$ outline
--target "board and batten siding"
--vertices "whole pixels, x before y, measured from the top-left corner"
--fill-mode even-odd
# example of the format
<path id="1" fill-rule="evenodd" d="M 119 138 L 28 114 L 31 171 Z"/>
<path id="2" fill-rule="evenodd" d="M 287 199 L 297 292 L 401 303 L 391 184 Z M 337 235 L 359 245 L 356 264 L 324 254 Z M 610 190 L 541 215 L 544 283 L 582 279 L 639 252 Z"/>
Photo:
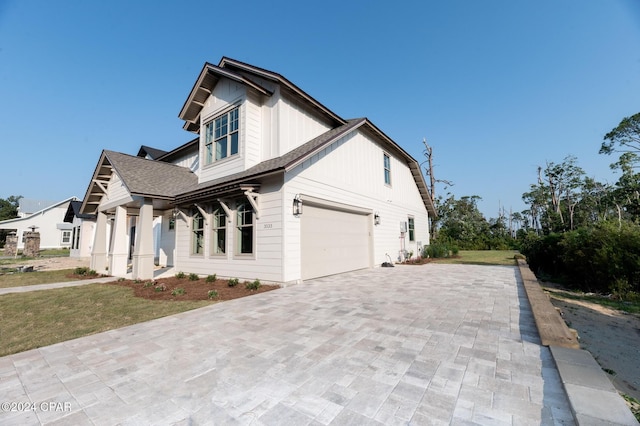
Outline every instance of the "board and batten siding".
<path id="1" fill-rule="evenodd" d="M 227 219 L 227 253 L 223 255 L 211 255 L 211 218 L 210 214 L 205 220 L 205 238 L 203 255 L 191 255 L 191 219 L 187 221 L 181 216 L 176 219 L 177 244 L 175 264 L 175 270 L 187 273 L 196 273 L 202 275 L 216 274 L 220 277 L 237 278 L 244 280 L 253 280 L 257 278 L 266 282 L 282 282 L 282 267 L 283 263 L 282 248 L 283 237 L 282 232 L 283 227 L 282 214 L 282 178 L 272 178 L 262 182 L 258 201 L 259 211 L 259 217 L 254 222 L 254 233 L 255 237 L 254 256 L 237 256 L 236 251 L 236 219 L 235 200 L 244 199 L 240 197 L 229 201 L 233 217 Z M 210 204 L 204 203 L 199 203 L 205 210 L 210 209 Z"/>
<path id="2" fill-rule="evenodd" d="M 276 106 L 277 112 L 274 118 L 278 122 L 274 124 L 276 129 L 280 129 L 274 141 L 278 146 L 274 156 L 281 156 L 316 137 L 332 129 L 331 125 L 319 119 L 317 114 L 312 113 L 298 103 L 285 96 L 281 96 Z"/>
<path id="3" fill-rule="evenodd" d="M 200 164 L 199 183 L 217 179 L 226 176 L 243 171 L 245 166 L 243 155 L 246 149 L 246 129 L 247 115 L 246 98 L 247 91 L 244 85 L 223 78 L 215 87 L 212 93 L 207 100 L 201 112 L 201 127 L 199 148 Z M 234 105 L 239 105 L 239 154 L 208 164 L 205 163 L 206 159 L 205 152 L 205 125 L 222 113 L 231 109 Z M 251 108 L 248 113 L 252 113 Z"/>
<path id="4" fill-rule="evenodd" d="M 302 194 L 333 201 L 376 212 L 380 215 L 381 223 L 372 227 L 373 231 L 373 261 L 376 266 L 388 260 L 387 253 L 393 262 L 398 260 L 401 248 L 400 222 L 407 222 L 410 215 L 415 219 L 415 241 L 411 242 L 406 232 L 404 249 L 417 254 L 419 241 L 423 246 L 429 243 L 428 214 L 406 161 L 386 150 L 384 146 L 359 131 L 354 131 L 330 145 L 285 175 L 284 202 L 285 206 L 291 205 L 296 194 Z M 284 281 L 298 280 L 301 275 L 300 248 L 300 218 L 287 214 L 285 209 L 285 227 L 286 243 L 284 249 L 285 266 Z M 383 153 L 390 155 L 392 184 L 387 186 L 384 181 Z"/>

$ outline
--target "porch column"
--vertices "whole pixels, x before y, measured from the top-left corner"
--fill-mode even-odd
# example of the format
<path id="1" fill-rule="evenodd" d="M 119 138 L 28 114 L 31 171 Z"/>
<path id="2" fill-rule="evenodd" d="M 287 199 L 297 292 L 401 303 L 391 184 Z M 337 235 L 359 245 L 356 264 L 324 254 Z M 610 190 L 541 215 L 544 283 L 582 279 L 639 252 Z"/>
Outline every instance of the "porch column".
<path id="1" fill-rule="evenodd" d="M 115 210 L 115 219 L 113 224 L 111 248 L 109 254 L 109 267 L 110 275 L 118 277 L 124 277 L 127 273 L 128 248 L 127 225 L 127 209 L 123 206 L 117 206 Z"/>
<path id="2" fill-rule="evenodd" d="M 141 279 L 139 280 L 153 279 L 154 263 L 153 230 L 153 207 L 151 199 L 145 198 L 140 209 L 140 213 L 136 227 L 135 244 L 133 259 L 133 279 Z"/>
<path id="3" fill-rule="evenodd" d="M 95 230 L 94 240 L 91 255 L 90 268 L 100 274 L 106 272 L 107 266 L 107 215 L 103 212 L 98 212 Z"/>

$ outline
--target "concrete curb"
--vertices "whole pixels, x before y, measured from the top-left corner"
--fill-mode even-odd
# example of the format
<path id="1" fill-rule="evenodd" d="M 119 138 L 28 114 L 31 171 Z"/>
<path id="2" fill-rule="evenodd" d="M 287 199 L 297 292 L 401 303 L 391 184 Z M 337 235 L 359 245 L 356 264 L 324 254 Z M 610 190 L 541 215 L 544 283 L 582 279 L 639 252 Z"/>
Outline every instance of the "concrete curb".
<path id="1" fill-rule="evenodd" d="M 580 349 L 576 336 L 566 325 L 559 313 L 554 307 L 524 260 L 518 259 L 518 265 L 541 339 L 543 345 L 548 346 L 556 365 L 575 420 L 578 425 L 639 425 L 633 414 L 600 366 L 588 351 Z"/>

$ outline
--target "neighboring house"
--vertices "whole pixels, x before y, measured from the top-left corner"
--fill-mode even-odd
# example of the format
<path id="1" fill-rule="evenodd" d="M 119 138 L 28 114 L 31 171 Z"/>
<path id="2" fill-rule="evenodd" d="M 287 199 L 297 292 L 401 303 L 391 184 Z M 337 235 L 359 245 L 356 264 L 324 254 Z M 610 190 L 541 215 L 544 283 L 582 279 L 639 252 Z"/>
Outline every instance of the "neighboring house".
<path id="1" fill-rule="evenodd" d="M 71 224 L 72 228 L 70 251 L 70 257 L 90 257 L 95 229 L 96 215 L 79 213 L 83 202 L 75 200 L 70 202 L 64 217 L 64 222 Z"/>
<path id="2" fill-rule="evenodd" d="M 128 272 L 127 263 L 131 256 L 133 278 L 152 279 L 155 257 L 161 265 L 173 266 L 183 272 L 287 283 L 374 266 L 403 259 L 410 253 L 417 254 L 429 241 L 429 215 L 436 215 L 418 162 L 366 118 L 344 120 L 279 74 L 225 57 L 217 66 L 206 62 L 179 114 L 185 129 L 198 137 L 168 153 L 142 146 L 137 156 L 103 150 L 84 198 L 80 213 L 97 215 L 91 268 L 120 277 Z"/>
<path id="3" fill-rule="evenodd" d="M 72 244 L 72 236 L 73 232 L 72 225 L 64 222 L 64 220 L 69 204 L 78 198 L 72 197 L 59 202 L 53 202 L 23 199 L 19 199 L 18 218 L 11 219 L 0 221 L 0 229 L 17 231 L 18 241 L 18 250 L 24 249 L 24 240 L 23 236 L 24 232 L 34 230 L 40 234 L 40 249 L 66 248 L 70 248 Z"/>

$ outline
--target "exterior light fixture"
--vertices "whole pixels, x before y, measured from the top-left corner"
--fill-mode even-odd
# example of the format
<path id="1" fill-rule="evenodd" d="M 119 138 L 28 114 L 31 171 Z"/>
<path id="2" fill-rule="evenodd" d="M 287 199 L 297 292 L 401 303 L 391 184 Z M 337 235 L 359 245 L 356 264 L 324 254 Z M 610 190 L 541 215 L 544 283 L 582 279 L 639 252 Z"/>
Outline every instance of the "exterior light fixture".
<path id="1" fill-rule="evenodd" d="M 294 216 L 298 216 L 302 214 L 302 204 L 303 204 L 299 194 L 298 194 L 294 197 L 293 202 L 293 214 Z"/>
<path id="2" fill-rule="evenodd" d="M 173 218 L 176 219 L 179 214 L 180 211 L 178 207 L 176 206 L 174 206 L 172 214 Z"/>
<path id="3" fill-rule="evenodd" d="M 380 213 L 376 212 L 374 214 L 374 223 L 375 225 L 379 225 L 381 223 L 381 219 L 379 214 Z"/>

